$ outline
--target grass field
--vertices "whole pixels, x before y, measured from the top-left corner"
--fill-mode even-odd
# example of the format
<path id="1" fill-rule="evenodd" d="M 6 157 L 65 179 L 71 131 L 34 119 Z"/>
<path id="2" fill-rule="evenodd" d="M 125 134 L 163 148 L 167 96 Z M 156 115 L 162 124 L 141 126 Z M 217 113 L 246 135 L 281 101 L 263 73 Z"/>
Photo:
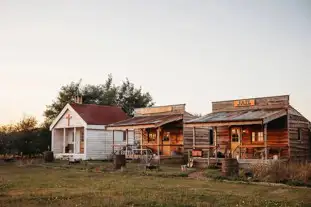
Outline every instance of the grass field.
<path id="1" fill-rule="evenodd" d="M 267 186 L 247 184 L 230 183 L 218 181 L 201 180 L 190 178 L 185 174 L 180 172 L 180 168 L 176 167 L 163 167 L 160 172 L 145 173 L 137 168 L 135 164 L 129 165 L 129 170 L 113 172 L 105 170 L 108 164 L 101 164 L 100 172 L 96 167 L 87 168 L 78 165 L 70 167 L 47 165 L 47 167 L 37 166 L 25 166 L 21 167 L 14 164 L 5 164 L 0 167 L 0 206 L 89 206 L 87 207 L 96 206 L 311 206 L 311 189 L 276 186 Z"/>

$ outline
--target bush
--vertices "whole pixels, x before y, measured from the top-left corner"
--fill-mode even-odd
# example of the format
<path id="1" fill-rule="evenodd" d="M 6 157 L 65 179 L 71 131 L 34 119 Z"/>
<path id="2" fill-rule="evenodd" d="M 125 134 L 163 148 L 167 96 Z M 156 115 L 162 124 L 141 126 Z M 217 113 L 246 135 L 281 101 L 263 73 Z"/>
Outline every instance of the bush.
<path id="1" fill-rule="evenodd" d="M 288 163 L 281 162 L 279 161 L 275 161 L 275 162 L 267 164 L 260 164 L 254 165 L 251 167 L 251 171 L 253 175 L 253 180 L 260 181 L 268 182 L 281 183 L 289 183 L 293 184 L 296 183 L 301 186 L 303 182 L 304 186 L 311 182 L 311 164 Z"/>

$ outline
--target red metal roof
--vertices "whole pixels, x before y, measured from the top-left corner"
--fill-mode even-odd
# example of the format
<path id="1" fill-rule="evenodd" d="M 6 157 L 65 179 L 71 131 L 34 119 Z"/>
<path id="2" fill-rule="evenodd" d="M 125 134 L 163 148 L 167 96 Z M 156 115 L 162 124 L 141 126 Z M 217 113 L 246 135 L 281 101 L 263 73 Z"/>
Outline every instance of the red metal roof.
<path id="1" fill-rule="evenodd" d="M 170 115 L 164 115 L 146 116 L 141 116 L 135 117 L 109 125 L 109 127 L 119 127 L 126 126 L 145 125 L 153 124 L 156 125 L 160 125 L 163 123 L 169 123 L 175 121 L 181 120 L 183 119 L 182 115 L 178 114 L 174 114 Z"/>
<path id="2" fill-rule="evenodd" d="M 92 104 L 70 104 L 70 105 L 81 117 L 87 124 L 96 125 L 105 125 L 121 121 L 129 118 L 125 112 L 119 107 L 115 106 L 98 105 Z"/>

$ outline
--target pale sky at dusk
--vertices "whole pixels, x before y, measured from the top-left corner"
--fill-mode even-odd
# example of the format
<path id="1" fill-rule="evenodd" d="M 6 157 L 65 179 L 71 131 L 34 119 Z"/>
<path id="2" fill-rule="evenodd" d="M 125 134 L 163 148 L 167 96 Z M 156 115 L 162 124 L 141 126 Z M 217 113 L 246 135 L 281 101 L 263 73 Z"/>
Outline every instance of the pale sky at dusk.
<path id="1" fill-rule="evenodd" d="M 186 103 L 187 111 L 205 114 L 211 112 L 211 102 L 215 101 L 262 96 L 284 95 L 290 94 L 291 104 L 311 121 L 311 1 L 263 0 L 253 1 L 215 0 L 161 0 L 153 1 L 145 0 L 75 1 L 53 0 L 48 1 L 40 0 L 0 0 L 0 114 L 0 125 L 21 119 L 24 114 L 37 116 L 39 120 L 43 120 L 42 115 L 46 105 L 50 104 L 56 97 L 61 86 L 82 78 L 84 84 L 102 84 L 110 72 L 117 83 L 127 77 L 138 86 L 151 93 L 157 105 Z"/>

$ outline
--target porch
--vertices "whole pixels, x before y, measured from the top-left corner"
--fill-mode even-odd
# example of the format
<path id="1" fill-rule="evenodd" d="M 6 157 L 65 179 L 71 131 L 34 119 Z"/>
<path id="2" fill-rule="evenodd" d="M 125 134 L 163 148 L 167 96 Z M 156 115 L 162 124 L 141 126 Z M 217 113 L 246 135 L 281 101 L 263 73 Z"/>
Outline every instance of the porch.
<path id="1" fill-rule="evenodd" d="M 126 138 L 125 151 L 127 158 L 132 159 L 136 158 L 147 153 L 151 154 L 152 156 L 156 156 L 156 159 L 161 159 L 167 157 L 182 156 L 183 152 L 183 124 L 182 115 L 156 115 L 154 116 L 144 116 L 136 117 L 117 123 L 110 125 L 105 128 L 108 130 L 123 130 L 126 134 Z M 135 138 L 138 143 L 137 150 L 127 144 L 128 130 L 135 130 Z"/>
<path id="2" fill-rule="evenodd" d="M 288 124 L 286 110 L 248 110 L 250 111 L 228 112 L 213 113 L 201 118 L 186 123 L 187 127 L 191 126 L 193 129 L 193 147 L 191 155 L 194 159 L 201 160 L 207 159 L 211 162 L 217 163 L 222 158 L 237 158 L 239 162 L 250 163 L 258 162 L 256 160 L 289 159 L 288 128 Z M 196 143 L 196 128 L 212 128 L 213 135 L 204 139 L 209 139 L 209 145 L 201 145 Z M 221 113 L 223 117 L 219 117 Z"/>
<path id="3" fill-rule="evenodd" d="M 85 155 L 85 144 L 84 140 L 85 132 L 85 128 L 83 127 L 70 127 L 66 128 L 54 128 L 52 131 L 52 144 L 51 148 L 54 153 L 55 158 L 58 159 L 67 159 L 71 158 L 78 159 L 84 159 Z"/>

